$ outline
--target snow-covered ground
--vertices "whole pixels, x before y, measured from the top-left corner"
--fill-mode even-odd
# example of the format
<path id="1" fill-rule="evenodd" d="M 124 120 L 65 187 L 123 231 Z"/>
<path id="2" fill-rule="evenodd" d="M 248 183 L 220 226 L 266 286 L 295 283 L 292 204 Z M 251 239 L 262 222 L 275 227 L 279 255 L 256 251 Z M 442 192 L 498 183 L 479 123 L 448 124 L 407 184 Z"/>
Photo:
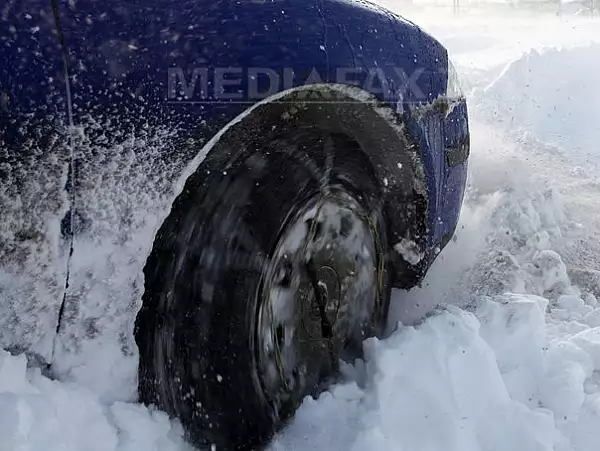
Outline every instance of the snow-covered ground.
<path id="1" fill-rule="evenodd" d="M 272 450 L 514 451 L 562 450 L 596 451 L 600 439 L 600 286 L 600 100 L 597 84 L 600 71 L 600 22 L 580 17 L 565 18 L 532 16 L 493 17 L 464 13 L 457 19 L 426 12 L 408 16 L 449 46 L 471 102 L 472 148 L 470 183 L 458 234 L 433 267 L 422 287 L 409 293 L 396 292 L 389 338 L 365 342 L 365 361 L 345 368 L 348 380 L 316 399 L 307 399 L 288 428 L 273 441 Z M 14 357 L 0 349 L 0 450 L 79 451 L 164 451 L 186 449 L 180 426 L 162 414 L 133 403 L 115 402 L 73 382 L 50 381 L 34 369 L 27 369 L 25 357 Z"/>

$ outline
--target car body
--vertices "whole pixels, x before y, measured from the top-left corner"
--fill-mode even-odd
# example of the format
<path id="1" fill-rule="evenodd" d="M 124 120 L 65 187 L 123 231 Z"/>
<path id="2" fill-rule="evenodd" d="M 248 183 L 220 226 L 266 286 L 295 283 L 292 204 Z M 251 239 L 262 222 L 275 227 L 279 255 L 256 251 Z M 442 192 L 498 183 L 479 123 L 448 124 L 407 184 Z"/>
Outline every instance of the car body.
<path id="1" fill-rule="evenodd" d="M 131 399 L 137 367 L 131 328 L 143 294 L 142 270 L 157 230 L 191 174 L 202 169 L 202 160 L 228 131 L 262 105 L 314 86 L 327 85 L 341 94 L 337 101 L 366 104 L 393 129 L 406 135 L 411 155 L 395 156 L 393 143 L 386 144 L 378 172 L 393 200 L 396 180 L 407 176 L 405 165 L 410 165 L 413 180 L 406 181 L 420 200 L 405 211 L 389 203 L 387 219 L 395 286 L 409 288 L 417 284 L 455 231 L 465 188 L 469 142 L 467 108 L 445 48 L 417 26 L 371 3 L 346 0 L 295 1 L 291 0 L 182 0 L 99 1 L 30 0 L 5 4 L 0 15 L 0 189 L 0 345 L 50 365 L 55 376 L 74 379 L 109 397 Z M 113 390 L 116 381 L 124 381 L 122 390 Z"/>

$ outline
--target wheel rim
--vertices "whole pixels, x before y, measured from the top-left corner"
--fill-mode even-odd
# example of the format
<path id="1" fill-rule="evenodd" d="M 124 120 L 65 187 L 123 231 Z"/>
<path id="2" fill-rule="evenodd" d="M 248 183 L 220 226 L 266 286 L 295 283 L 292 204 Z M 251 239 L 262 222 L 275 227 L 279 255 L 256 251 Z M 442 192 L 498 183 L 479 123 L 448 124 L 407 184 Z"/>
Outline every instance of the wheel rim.
<path id="1" fill-rule="evenodd" d="M 263 275 L 259 290 L 255 340 L 256 344 L 257 370 L 264 394 L 278 416 L 285 417 L 292 413 L 304 396 L 320 392 L 338 373 L 340 358 L 358 357 L 361 343 L 377 315 L 381 282 L 380 249 L 376 231 L 368 214 L 358 201 L 346 192 L 340 190 L 310 199 L 288 220 Z"/>

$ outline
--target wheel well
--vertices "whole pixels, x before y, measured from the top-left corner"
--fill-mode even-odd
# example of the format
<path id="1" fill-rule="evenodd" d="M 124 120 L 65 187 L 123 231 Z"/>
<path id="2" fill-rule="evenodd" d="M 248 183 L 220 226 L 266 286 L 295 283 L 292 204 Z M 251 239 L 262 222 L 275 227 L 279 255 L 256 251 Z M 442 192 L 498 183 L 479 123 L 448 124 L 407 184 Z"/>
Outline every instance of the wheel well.
<path id="1" fill-rule="evenodd" d="M 223 129 L 193 162 L 185 173 L 190 174 L 196 171 L 199 165 L 226 170 L 245 154 L 278 134 L 284 129 L 299 129 L 312 126 L 333 134 L 342 135 L 354 142 L 367 157 L 379 186 L 383 213 L 388 233 L 388 245 L 387 254 L 390 265 L 393 287 L 408 288 L 415 286 L 426 272 L 429 258 L 423 258 L 415 265 L 406 262 L 400 253 L 394 251 L 394 245 L 405 239 L 415 244 L 415 252 L 426 257 L 428 205 L 425 174 L 419 145 L 405 128 L 399 117 L 392 109 L 361 89 L 348 85 L 322 84 L 297 88 L 278 94 L 255 105 Z"/>
<path id="2" fill-rule="evenodd" d="M 376 255 L 366 249 L 364 240 L 356 235 L 342 232 L 342 219 L 335 236 L 351 237 L 352 243 L 358 243 L 354 261 L 361 262 L 359 254 L 371 255 L 378 266 L 374 278 L 380 303 L 375 302 L 372 315 L 377 318 L 375 326 L 385 322 L 389 304 L 390 281 L 399 286 L 414 286 L 416 272 L 404 264 L 392 246 L 404 237 L 423 247 L 426 239 L 426 198 L 418 148 L 410 145 L 400 126 L 395 124 L 380 105 L 371 100 L 326 86 L 305 91 L 288 92 L 273 102 L 260 104 L 222 130 L 190 165 L 170 214 L 157 233 L 152 251 L 144 267 L 145 285 L 142 307 L 136 319 L 135 335 L 140 353 L 139 377 L 142 402 L 157 404 L 168 413 L 181 419 L 195 443 L 225 443 L 252 436 L 257 443 L 271 436 L 279 413 L 268 406 L 256 367 L 253 337 L 256 331 L 258 292 L 267 263 L 277 248 L 279 229 L 286 226 L 290 214 L 302 214 L 302 224 L 307 225 L 303 213 L 293 208 L 306 200 L 317 198 L 319 203 L 338 188 L 350 187 L 349 197 L 357 204 L 358 221 L 368 225 Z M 229 391 L 219 377 L 238 385 L 242 391 Z M 237 406 L 236 416 L 229 415 L 222 405 Z M 370 280 L 363 274 L 357 283 Z M 369 272 L 369 265 L 361 264 L 360 268 Z M 299 244 L 296 233 L 290 241 Z"/>

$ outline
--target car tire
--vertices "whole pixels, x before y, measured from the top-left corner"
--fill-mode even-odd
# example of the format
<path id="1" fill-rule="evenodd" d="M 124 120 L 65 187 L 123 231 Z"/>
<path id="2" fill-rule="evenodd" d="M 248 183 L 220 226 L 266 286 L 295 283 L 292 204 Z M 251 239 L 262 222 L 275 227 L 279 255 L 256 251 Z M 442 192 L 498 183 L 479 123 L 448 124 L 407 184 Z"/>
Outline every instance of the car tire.
<path id="1" fill-rule="evenodd" d="M 216 445 L 217 449 L 253 449 L 265 443 L 294 412 L 305 395 L 316 395 L 337 378 L 339 359 L 350 361 L 361 356 L 362 342 L 367 336 L 381 334 L 386 324 L 390 293 L 387 254 L 387 235 L 383 213 L 381 187 L 366 153 L 350 137 L 307 122 L 287 127 L 245 146 L 245 152 L 213 150 L 189 180 L 157 235 L 145 269 L 145 291 L 142 308 L 136 319 L 135 334 L 140 353 L 139 390 L 141 401 L 158 406 L 181 421 L 192 443 L 199 446 Z"/>

